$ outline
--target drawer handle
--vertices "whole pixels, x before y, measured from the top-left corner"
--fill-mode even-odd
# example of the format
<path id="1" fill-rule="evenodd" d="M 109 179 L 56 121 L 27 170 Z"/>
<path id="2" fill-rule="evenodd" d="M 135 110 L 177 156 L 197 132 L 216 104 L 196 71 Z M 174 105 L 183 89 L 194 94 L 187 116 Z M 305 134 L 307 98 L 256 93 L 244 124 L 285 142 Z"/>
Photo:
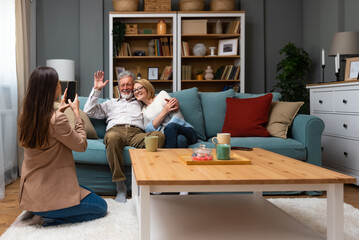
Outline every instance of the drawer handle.
<path id="1" fill-rule="evenodd" d="M 321 100 L 319 100 L 319 103 L 322 104 L 324 102 Z"/>
<path id="2" fill-rule="evenodd" d="M 347 125 L 347 124 L 343 124 L 343 126 L 346 130 L 348 126 Z"/>
<path id="3" fill-rule="evenodd" d="M 343 103 L 346 104 L 347 102 L 347 100 L 343 99 Z"/>
<path id="4" fill-rule="evenodd" d="M 346 152 L 344 152 L 344 156 L 347 157 L 348 157 L 348 153 Z"/>

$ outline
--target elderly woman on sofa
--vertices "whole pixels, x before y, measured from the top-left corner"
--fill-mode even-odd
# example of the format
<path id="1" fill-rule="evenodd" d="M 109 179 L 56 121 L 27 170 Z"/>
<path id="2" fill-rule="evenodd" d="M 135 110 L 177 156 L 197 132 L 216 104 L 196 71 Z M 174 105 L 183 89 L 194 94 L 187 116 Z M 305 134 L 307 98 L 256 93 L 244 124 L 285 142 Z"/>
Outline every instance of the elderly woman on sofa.
<path id="1" fill-rule="evenodd" d="M 176 105 L 175 99 L 172 99 L 166 91 L 162 91 L 155 97 L 155 90 L 152 84 L 146 79 L 135 80 L 134 91 L 134 95 L 136 99 L 144 104 L 142 111 L 144 119 L 144 124 L 146 128 L 146 132 L 153 131 L 162 131 L 165 135 L 165 148 L 187 148 L 188 146 L 197 142 L 198 138 L 193 126 L 185 121 L 182 114 Z"/>

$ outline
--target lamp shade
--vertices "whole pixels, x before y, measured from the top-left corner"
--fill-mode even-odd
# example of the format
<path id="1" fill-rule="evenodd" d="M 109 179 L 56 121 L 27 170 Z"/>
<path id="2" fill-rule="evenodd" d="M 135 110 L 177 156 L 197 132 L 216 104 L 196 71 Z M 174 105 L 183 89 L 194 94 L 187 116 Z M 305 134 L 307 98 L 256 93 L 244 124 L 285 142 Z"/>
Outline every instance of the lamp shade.
<path id="1" fill-rule="evenodd" d="M 339 32 L 334 35 L 331 46 L 329 54 L 329 56 L 334 56 L 338 53 L 341 55 L 351 56 L 352 55 L 359 55 L 359 32 Z"/>
<path id="2" fill-rule="evenodd" d="M 75 81 L 75 62 L 74 60 L 62 59 L 50 59 L 46 61 L 46 66 L 54 68 L 57 72 L 59 76 L 59 80 L 62 81 Z"/>

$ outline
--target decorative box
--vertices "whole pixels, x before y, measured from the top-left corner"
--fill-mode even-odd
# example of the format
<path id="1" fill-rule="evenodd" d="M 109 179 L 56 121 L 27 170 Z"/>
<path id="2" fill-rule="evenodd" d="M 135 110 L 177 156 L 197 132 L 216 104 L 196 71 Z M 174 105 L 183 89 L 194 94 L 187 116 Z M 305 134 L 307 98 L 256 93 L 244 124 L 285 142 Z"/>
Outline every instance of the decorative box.
<path id="1" fill-rule="evenodd" d="M 182 20 L 182 34 L 207 34 L 207 19 L 201 19 L 199 20 Z"/>
<path id="2" fill-rule="evenodd" d="M 144 0 L 144 11 L 171 11 L 171 0 Z"/>

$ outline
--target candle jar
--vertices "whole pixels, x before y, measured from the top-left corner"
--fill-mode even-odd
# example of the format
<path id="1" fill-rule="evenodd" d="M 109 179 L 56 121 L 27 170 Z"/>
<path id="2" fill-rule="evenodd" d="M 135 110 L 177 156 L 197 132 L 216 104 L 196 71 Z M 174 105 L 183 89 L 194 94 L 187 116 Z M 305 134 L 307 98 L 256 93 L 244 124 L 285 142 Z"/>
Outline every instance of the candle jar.
<path id="1" fill-rule="evenodd" d="M 157 25 L 157 34 L 166 34 L 166 24 L 164 20 L 160 20 Z"/>

